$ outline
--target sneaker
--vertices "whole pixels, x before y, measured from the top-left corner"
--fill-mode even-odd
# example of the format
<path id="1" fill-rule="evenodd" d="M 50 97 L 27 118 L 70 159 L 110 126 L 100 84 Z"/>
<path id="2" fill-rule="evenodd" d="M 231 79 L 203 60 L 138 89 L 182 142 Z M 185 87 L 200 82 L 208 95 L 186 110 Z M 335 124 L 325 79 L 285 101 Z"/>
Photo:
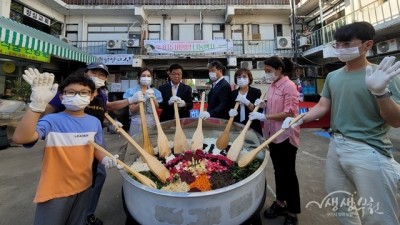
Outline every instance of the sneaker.
<path id="1" fill-rule="evenodd" d="M 298 225 L 298 219 L 296 215 L 294 216 L 287 214 L 285 218 L 284 225 Z"/>
<path id="2" fill-rule="evenodd" d="M 96 216 L 92 214 L 92 215 L 87 216 L 86 225 L 103 225 L 103 222 L 99 219 L 95 217 Z"/>
<path id="3" fill-rule="evenodd" d="M 287 214 L 287 209 L 286 205 L 283 207 L 281 207 L 275 200 L 270 207 L 271 208 L 266 209 L 264 213 L 264 215 L 266 218 L 271 219 L 275 218 L 279 216 L 283 216 Z"/>

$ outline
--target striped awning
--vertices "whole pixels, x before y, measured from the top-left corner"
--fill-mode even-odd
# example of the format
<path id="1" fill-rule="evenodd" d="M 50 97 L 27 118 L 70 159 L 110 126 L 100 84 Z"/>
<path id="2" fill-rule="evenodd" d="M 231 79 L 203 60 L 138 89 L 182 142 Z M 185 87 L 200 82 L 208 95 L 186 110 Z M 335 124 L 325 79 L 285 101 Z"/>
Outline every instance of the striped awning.
<path id="1" fill-rule="evenodd" d="M 33 28 L 25 25 L 4 17 L 0 17 L 0 40 L 7 43 L 28 49 L 39 51 L 49 54 L 56 57 L 77 61 L 84 62 L 88 64 L 99 60 L 97 58 L 53 36 Z"/>

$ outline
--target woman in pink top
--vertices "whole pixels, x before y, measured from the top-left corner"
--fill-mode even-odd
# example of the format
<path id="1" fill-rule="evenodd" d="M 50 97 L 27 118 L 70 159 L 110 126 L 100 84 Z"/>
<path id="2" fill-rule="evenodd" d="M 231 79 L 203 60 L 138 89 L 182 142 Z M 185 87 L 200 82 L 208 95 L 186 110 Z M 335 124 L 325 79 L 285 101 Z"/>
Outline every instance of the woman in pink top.
<path id="1" fill-rule="evenodd" d="M 300 202 L 299 185 L 295 169 L 296 159 L 296 155 L 299 144 L 299 127 L 296 129 L 288 129 L 280 136 L 273 141 L 269 146 L 270 154 L 273 164 L 275 172 L 276 194 L 276 200 L 264 213 L 265 218 L 275 218 L 279 216 L 286 216 L 284 225 L 297 225 L 298 221 L 297 216 L 300 212 Z M 264 109 L 264 113 L 252 112 L 249 116 L 249 120 L 259 120 L 264 121 L 263 134 L 266 139 L 276 133 L 281 127 L 283 120 L 288 117 L 295 117 L 298 113 L 298 98 L 299 94 L 295 84 L 286 76 L 293 71 L 293 64 L 289 58 L 271 57 L 264 62 L 264 69 L 266 76 L 272 83 L 268 91 L 267 103 L 260 99 L 256 100 L 255 105 L 259 105 Z"/>

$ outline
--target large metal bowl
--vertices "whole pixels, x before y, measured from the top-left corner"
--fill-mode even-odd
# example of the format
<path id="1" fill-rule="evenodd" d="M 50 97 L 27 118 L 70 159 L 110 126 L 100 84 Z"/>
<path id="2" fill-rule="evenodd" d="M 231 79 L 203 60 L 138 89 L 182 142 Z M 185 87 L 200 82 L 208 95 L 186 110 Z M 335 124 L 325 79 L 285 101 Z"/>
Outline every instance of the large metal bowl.
<path id="1" fill-rule="evenodd" d="M 227 187 L 205 192 L 193 192 L 189 193 L 173 192 L 155 189 L 145 186 L 131 178 L 125 171 L 120 171 L 124 179 L 123 186 L 124 203 L 130 215 L 139 223 L 145 225 L 167 224 L 182 225 L 188 225 L 225 224 L 229 225 L 236 224 L 240 224 L 249 219 L 263 204 L 265 196 L 266 179 L 264 170 L 267 164 L 269 157 L 269 152 L 260 155 L 264 160 L 260 167 L 252 175 L 241 181 Z M 203 133 L 205 137 L 217 138 L 224 129 L 227 122 L 226 120 L 211 118 L 203 122 Z M 252 149 L 259 145 L 263 141 L 262 137 L 253 130 L 249 130 L 246 135 L 244 147 Z M 187 139 L 191 139 L 196 128 L 198 120 L 191 118 L 185 118 L 180 120 Z M 167 121 L 162 123 L 163 130 L 171 141 L 175 132 L 175 121 Z M 231 128 L 230 141 L 233 142 L 244 126 L 241 124 L 234 123 Z M 156 147 L 157 139 L 157 131 L 155 127 L 149 129 L 149 134 L 152 142 Z M 136 141 L 141 145 L 141 137 L 135 137 Z"/>

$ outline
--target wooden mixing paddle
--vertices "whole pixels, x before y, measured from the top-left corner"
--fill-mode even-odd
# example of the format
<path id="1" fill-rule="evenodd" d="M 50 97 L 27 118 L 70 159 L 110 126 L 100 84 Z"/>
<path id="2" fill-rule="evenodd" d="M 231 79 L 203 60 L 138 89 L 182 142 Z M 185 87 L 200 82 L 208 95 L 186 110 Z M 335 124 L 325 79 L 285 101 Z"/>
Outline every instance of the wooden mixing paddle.
<path id="1" fill-rule="evenodd" d="M 230 118 L 223 132 L 218 138 L 216 142 L 216 144 L 217 148 L 221 150 L 225 149 L 228 145 L 229 141 L 230 129 L 232 124 L 234 120 L 234 117 L 230 117 Z M 234 108 L 237 111 L 238 108 L 240 103 L 238 102 L 236 102 Z"/>
<path id="2" fill-rule="evenodd" d="M 203 149 L 204 137 L 202 129 L 202 119 L 200 118 L 198 118 L 198 124 L 196 129 L 194 133 L 193 134 L 191 148 L 194 151 L 199 149 L 201 150 Z M 200 112 L 204 111 L 205 94 L 204 90 L 202 93 L 201 100 L 200 108 Z"/>

